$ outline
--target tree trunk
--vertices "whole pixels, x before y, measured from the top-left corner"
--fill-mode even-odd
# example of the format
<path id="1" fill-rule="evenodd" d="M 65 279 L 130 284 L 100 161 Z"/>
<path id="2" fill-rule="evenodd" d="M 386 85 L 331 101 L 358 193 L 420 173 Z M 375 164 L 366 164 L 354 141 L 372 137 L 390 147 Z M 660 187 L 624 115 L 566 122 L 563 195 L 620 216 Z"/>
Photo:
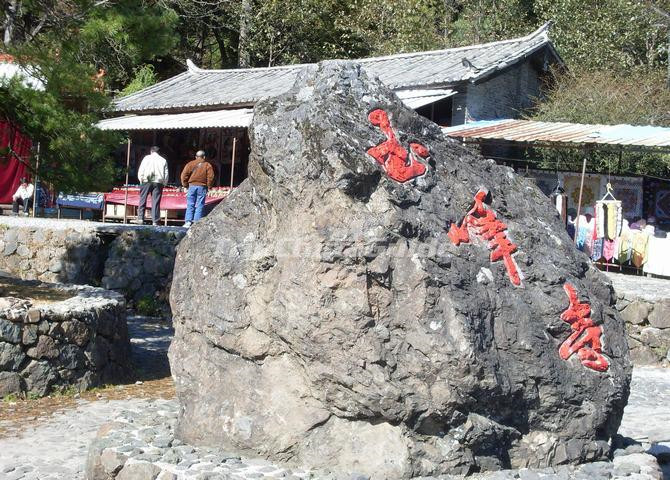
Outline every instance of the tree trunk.
<path id="1" fill-rule="evenodd" d="M 6 47 L 12 44 L 14 39 L 14 32 L 16 20 L 19 8 L 19 0 L 9 0 L 5 5 L 4 11 L 5 15 L 5 19 L 3 27 L 4 34 L 3 37 L 3 42 Z"/>
<path id="2" fill-rule="evenodd" d="M 246 68 L 251 67 L 249 47 L 249 29 L 253 12 L 252 0 L 242 0 L 240 17 L 238 49 L 238 67 Z"/>

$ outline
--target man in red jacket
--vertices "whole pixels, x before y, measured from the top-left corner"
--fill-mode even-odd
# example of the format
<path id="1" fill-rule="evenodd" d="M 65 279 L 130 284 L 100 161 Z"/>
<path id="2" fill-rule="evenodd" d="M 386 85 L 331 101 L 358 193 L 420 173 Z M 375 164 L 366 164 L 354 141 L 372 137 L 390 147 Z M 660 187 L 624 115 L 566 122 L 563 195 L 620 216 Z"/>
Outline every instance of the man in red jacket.
<path id="1" fill-rule="evenodd" d="M 187 207 L 185 215 L 185 222 L 184 227 L 188 228 L 196 221 L 200 219 L 204 208 L 207 190 L 212 187 L 214 179 L 214 171 L 212 165 L 206 160 L 204 151 L 201 150 L 196 153 L 195 159 L 187 164 L 181 174 L 181 182 L 183 186 L 188 188 L 187 197 Z"/>

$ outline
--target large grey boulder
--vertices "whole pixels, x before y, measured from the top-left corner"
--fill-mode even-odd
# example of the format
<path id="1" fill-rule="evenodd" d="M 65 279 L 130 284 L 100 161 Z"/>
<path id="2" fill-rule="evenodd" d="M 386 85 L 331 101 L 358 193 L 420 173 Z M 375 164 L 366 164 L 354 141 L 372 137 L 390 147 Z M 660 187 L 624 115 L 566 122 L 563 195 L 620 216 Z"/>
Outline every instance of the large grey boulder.
<path id="1" fill-rule="evenodd" d="M 169 353 L 181 411 L 176 435 L 187 443 L 218 446 L 316 468 L 367 474 L 376 479 L 582 462 L 603 457 L 619 425 L 628 394 L 631 369 L 623 323 L 615 310 L 612 286 L 572 244 L 545 196 L 531 183 L 445 137 L 439 127 L 404 107 L 392 92 L 353 63 L 326 62 L 308 70 L 288 93 L 257 105 L 250 133 L 252 145 L 248 179 L 207 217 L 194 226 L 178 248 L 171 298 L 176 334 Z M 514 242 L 517 252 L 509 256 L 485 239 L 487 226 L 495 243 Z"/>

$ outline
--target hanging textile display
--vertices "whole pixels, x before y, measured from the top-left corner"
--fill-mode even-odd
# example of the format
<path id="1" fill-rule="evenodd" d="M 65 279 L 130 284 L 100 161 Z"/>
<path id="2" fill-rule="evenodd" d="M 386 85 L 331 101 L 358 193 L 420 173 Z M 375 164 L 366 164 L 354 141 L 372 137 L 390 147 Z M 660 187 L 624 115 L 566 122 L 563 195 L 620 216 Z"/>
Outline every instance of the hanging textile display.
<path id="1" fill-rule="evenodd" d="M 589 257 L 592 255 L 593 249 L 596 226 L 596 219 L 593 214 L 594 214 L 592 207 L 586 207 L 584 215 L 580 215 L 578 225 L 578 230 L 576 233 L 577 238 L 576 242 L 577 248 L 585 252 Z"/>
<path id="2" fill-rule="evenodd" d="M 649 236 L 647 251 L 648 260 L 644 265 L 644 273 L 663 276 L 670 277 L 670 232 L 664 237 Z"/>
<path id="3" fill-rule="evenodd" d="M 633 233 L 632 241 L 631 262 L 635 267 L 639 268 L 645 263 L 647 256 L 647 251 L 649 236 L 649 232 L 639 231 Z"/>
<path id="4" fill-rule="evenodd" d="M 610 183 L 607 183 L 607 192 L 602 199 L 596 202 L 596 207 L 597 229 L 596 237 L 613 240 L 620 235 L 622 227 L 623 217 L 623 213 L 621 201 L 617 200 L 612 193 L 613 189 Z"/>
<path id="5" fill-rule="evenodd" d="M 589 205 L 594 205 L 600 193 L 600 177 L 596 175 L 587 175 L 584 180 L 584 185 L 582 197 L 582 208 Z M 564 187 L 568 200 L 568 207 L 577 209 L 577 205 L 579 200 L 579 195 L 581 179 L 581 175 L 570 175 L 566 174 L 564 177 Z"/>
<path id="6" fill-rule="evenodd" d="M 615 240 L 610 240 L 608 239 L 603 241 L 603 251 L 602 256 L 607 262 L 611 262 L 614 259 L 616 246 Z"/>
<path id="7" fill-rule="evenodd" d="M 613 195 L 622 202 L 622 215 L 626 218 L 632 219 L 643 215 L 643 178 L 639 177 L 626 177 L 612 176 L 611 181 L 613 188 Z"/>
<path id="8" fill-rule="evenodd" d="M 563 224 L 567 226 L 567 197 L 564 192 L 559 183 L 555 190 L 551 193 L 550 198 L 552 203 L 556 209 L 560 217 Z"/>
<path id="9" fill-rule="evenodd" d="M 591 254 L 591 259 L 594 261 L 599 261 L 603 256 L 604 239 L 602 237 L 593 239 L 593 244 Z"/>
<path id="10" fill-rule="evenodd" d="M 670 219 L 670 189 L 660 189 L 656 191 L 655 198 L 655 202 L 654 215 L 657 220 L 662 221 Z"/>

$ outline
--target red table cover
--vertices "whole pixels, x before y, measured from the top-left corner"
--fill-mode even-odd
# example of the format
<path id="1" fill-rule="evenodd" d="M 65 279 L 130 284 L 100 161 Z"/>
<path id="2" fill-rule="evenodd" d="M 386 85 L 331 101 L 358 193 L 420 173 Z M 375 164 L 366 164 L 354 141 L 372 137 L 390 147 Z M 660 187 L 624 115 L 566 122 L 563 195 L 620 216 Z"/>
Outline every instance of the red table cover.
<path id="1" fill-rule="evenodd" d="M 164 187 L 160 204 L 160 209 L 167 210 L 186 210 L 187 203 L 186 196 L 186 192 L 182 192 L 175 188 Z M 105 194 L 105 200 L 107 203 L 120 204 L 124 204 L 125 200 L 125 187 L 112 189 L 113 191 Z M 215 204 L 223 200 L 227 194 L 228 188 L 222 187 L 219 189 L 214 189 L 209 191 L 205 201 L 205 205 Z M 139 206 L 140 187 L 128 187 L 128 194 L 127 205 Z M 147 199 L 147 208 L 151 208 L 152 204 L 152 199 L 150 194 Z"/>

